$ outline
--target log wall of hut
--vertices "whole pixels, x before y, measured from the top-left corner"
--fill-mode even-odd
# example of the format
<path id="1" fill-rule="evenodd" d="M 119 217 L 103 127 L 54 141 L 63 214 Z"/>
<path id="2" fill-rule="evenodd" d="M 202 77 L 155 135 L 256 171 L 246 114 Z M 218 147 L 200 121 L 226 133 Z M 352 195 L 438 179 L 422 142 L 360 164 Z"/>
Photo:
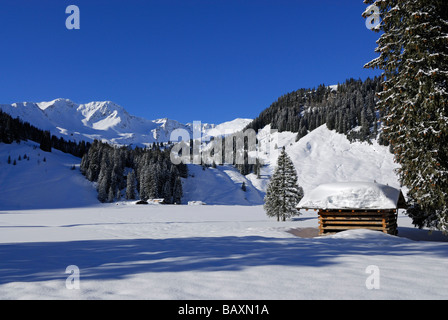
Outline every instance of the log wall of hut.
<path id="1" fill-rule="evenodd" d="M 334 209 L 326 210 L 320 209 L 318 214 L 319 216 L 319 234 L 322 235 L 328 233 L 340 232 L 345 230 L 362 228 L 381 231 L 388 234 L 397 235 L 397 210 L 338 210 Z"/>

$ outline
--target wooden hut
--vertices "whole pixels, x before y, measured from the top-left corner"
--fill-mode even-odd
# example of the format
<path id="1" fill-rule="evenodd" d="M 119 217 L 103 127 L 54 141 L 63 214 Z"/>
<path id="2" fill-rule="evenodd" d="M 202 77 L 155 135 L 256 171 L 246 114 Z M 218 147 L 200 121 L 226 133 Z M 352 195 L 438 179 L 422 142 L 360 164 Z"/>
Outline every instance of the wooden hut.
<path id="1" fill-rule="evenodd" d="M 298 205 L 298 209 L 311 209 L 318 210 L 319 230 L 320 235 L 352 229 L 362 228 L 366 229 L 377 230 L 393 235 L 397 235 L 397 215 L 398 209 L 406 209 L 406 205 L 404 197 L 401 190 L 377 183 L 359 182 L 347 182 L 345 183 L 338 183 L 324 184 L 319 186 L 305 195 Z"/>

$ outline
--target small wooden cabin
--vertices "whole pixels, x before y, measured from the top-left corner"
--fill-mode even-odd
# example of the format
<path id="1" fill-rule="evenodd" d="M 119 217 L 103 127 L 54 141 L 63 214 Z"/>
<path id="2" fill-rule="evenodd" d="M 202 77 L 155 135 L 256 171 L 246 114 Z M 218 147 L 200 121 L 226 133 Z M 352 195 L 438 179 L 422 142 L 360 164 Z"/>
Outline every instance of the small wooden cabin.
<path id="1" fill-rule="evenodd" d="M 348 230 L 361 228 L 381 231 L 388 234 L 397 235 L 397 217 L 398 209 L 406 209 L 406 203 L 401 190 L 377 183 L 359 182 L 347 182 L 345 183 L 338 183 L 324 184 L 319 186 L 305 195 L 298 205 L 298 209 L 311 209 L 318 210 L 319 230 L 320 235 Z"/>

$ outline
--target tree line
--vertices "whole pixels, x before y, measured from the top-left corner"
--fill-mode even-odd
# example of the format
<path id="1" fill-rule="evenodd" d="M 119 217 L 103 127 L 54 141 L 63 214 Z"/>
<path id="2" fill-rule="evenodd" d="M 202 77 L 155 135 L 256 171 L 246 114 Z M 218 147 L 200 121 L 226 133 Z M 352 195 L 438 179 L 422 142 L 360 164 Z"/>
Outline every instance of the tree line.
<path id="1" fill-rule="evenodd" d="M 41 130 L 27 122 L 22 121 L 18 118 L 14 118 L 8 114 L 0 110 L 0 142 L 8 144 L 15 142 L 20 143 L 20 141 L 24 141 L 29 140 L 34 141 L 40 144 L 40 148 L 44 151 L 51 152 L 52 148 L 54 148 L 63 152 L 71 154 L 77 157 L 81 157 L 86 153 L 90 146 L 90 143 L 83 141 L 80 142 L 68 141 L 60 137 L 52 136 L 49 131 Z"/>
<path id="2" fill-rule="evenodd" d="M 151 148 L 143 148 L 137 147 L 133 149 L 126 147 L 120 147 L 114 146 L 95 140 L 89 150 L 82 158 L 80 168 L 81 172 L 89 181 L 96 182 L 98 194 L 98 199 L 102 202 L 112 202 L 120 199 L 124 197 L 129 200 L 138 199 L 145 200 L 163 198 L 165 203 L 174 204 L 180 204 L 182 199 L 183 193 L 181 178 L 186 178 L 188 175 L 188 170 L 186 165 L 182 163 L 175 165 L 170 161 L 170 148 L 160 148 L 158 145 Z"/>
<path id="3" fill-rule="evenodd" d="M 281 96 L 269 107 L 261 112 L 246 128 L 251 128 L 257 131 L 270 124 L 272 129 L 276 129 L 280 132 L 289 131 L 297 133 L 297 141 L 316 128 L 324 124 L 331 130 L 335 130 L 339 133 L 347 135 L 350 140 L 369 141 L 377 136 L 378 130 L 378 115 L 376 110 L 377 94 L 381 89 L 381 84 L 379 76 L 372 79 L 368 78 L 364 81 L 351 78 L 338 85 L 336 90 L 322 84 L 312 89 L 300 89 Z"/>

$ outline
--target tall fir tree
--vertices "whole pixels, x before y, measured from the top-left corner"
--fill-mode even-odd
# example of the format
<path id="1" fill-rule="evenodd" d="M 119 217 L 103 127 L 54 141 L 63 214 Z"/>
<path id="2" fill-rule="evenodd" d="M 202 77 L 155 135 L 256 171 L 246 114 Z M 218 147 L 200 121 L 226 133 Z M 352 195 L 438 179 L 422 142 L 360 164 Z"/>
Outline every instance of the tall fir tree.
<path id="1" fill-rule="evenodd" d="M 148 167 L 144 167 L 140 175 L 139 184 L 139 193 L 140 199 L 144 200 L 148 200 L 150 196 L 149 195 L 149 186 L 148 182 L 150 178 L 150 174 L 149 169 Z"/>
<path id="2" fill-rule="evenodd" d="M 277 221 L 284 221 L 288 218 L 300 214 L 296 207 L 302 198 L 303 196 L 303 189 L 298 184 L 297 174 L 293 163 L 284 148 L 278 158 L 277 165 L 266 192 L 264 208 L 268 216 L 273 217 L 277 217 Z"/>
<path id="3" fill-rule="evenodd" d="M 105 167 L 103 168 L 102 168 L 98 177 L 97 186 L 98 196 L 98 200 L 102 202 L 106 202 L 108 199 L 108 194 L 110 186 L 110 170 L 109 170 Z"/>
<path id="4" fill-rule="evenodd" d="M 107 202 L 114 202 L 115 198 L 115 196 L 116 192 L 115 194 L 113 187 L 112 188 L 112 184 L 109 188 L 107 199 Z"/>
<path id="5" fill-rule="evenodd" d="M 44 131 L 44 132 L 41 138 L 40 145 L 40 149 L 47 152 L 51 152 L 52 149 L 51 136 L 49 131 Z"/>
<path id="6" fill-rule="evenodd" d="M 162 198 L 164 199 L 164 203 L 169 204 L 173 203 L 172 202 L 172 190 L 170 180 L 166 180 L 163 186 L 162 191 Z"/>
<path id="7" fill-rule="evenodd" d="M 183 195 L 183 191 L 182 182 L 179 176 L 177 177 L 176 177 L 173 189 L 173 200 L 172 200 L 174 204 L 181 204 L 182 199 Z"/>
<path id="8" fill-rule="evenodd" d="M 135 200 L 136 198 L 136 194 L 135 189 L 136 179 L 134 170 L 130 171 L 127 176 L 126 187 L 126 199 L 129 200 Z"/>
<path id="9" fill-rule="evenodd" d="M 420 227 L 428 227 L 448 232 L 448 147 L 448 49 L 448 2 L 444 0 L 366 0 L 365 4 L 372 4 L 379 8 L 381 22 L 374 30 L 383 32 L 377 42 L 379 57 L 366 64 L 367 68 L 382 68 L 383 89 L 379 94 L 378 108 L 384 115 L 382 119 L 384 126 L 383 130 L 384 138 L 389 141 L 396 160 L 400 165 L 398 172 L 401 181 L 409 190 L 408 195 L 410 207 L 407 213 L 412 217 L 414 224 Z"/>

